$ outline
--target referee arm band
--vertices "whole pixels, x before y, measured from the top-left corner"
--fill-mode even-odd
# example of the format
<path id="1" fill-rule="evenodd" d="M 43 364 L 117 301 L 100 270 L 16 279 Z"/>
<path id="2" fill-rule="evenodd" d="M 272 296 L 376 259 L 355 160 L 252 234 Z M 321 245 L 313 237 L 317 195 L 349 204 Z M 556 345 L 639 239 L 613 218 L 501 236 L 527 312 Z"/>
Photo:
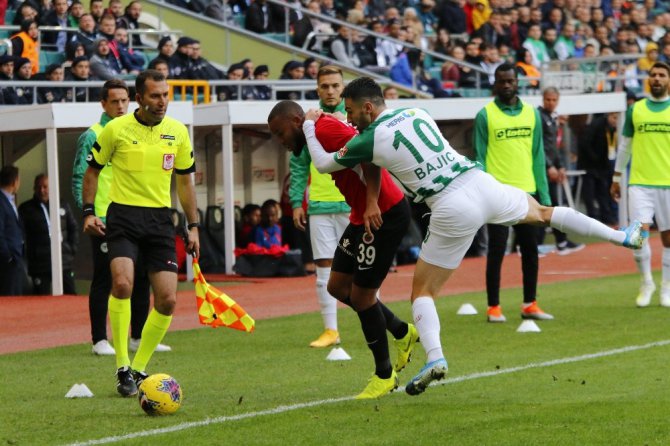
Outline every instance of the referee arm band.
<path id="1" fill-rule="evenodd" d="M 88 203 L 87 203 L 83 205 L 82 209 L 84 218 L 88 217 L 89 216 L 95 216 L 95 209 L 94 204 Z"/>

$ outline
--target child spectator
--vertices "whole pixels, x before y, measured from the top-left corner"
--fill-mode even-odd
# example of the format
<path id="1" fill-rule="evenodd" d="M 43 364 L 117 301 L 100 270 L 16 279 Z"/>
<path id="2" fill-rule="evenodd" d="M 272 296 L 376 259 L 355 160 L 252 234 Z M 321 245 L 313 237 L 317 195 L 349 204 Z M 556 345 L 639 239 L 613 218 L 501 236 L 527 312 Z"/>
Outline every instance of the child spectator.
<path id="1" fill-rule="evenodd" d="M 242 226 L 237 238 L 237 247 L 244 248 L 252 241 L 252 234 L 257 226 L 260 224 L 261 218 L 261 207 L 256 204 L 247 204 L 242 210 Z"/>
<path id="2" fill-rule="evenodd" d="M 259 246 L 268 249 L 274 246 L 281 246 L 282 244 L 281 228 L 278 224 L 279 218 L 277 200 L 266 200 L 261 207 L 261 219 L 260 224 L 255 227 L 252 233 L 254 243 Z"/>

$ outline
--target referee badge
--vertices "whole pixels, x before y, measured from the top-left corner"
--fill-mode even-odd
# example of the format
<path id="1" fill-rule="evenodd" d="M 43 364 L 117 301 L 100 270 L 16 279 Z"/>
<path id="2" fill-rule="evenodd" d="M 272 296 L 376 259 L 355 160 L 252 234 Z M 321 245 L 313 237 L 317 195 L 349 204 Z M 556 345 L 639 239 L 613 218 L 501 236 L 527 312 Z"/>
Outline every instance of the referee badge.
<path id="1" fill-rule="evenodd" d="M 164 154 L 163 161 L 163 169 L 166 170 L 172 170 L 174 166 L 174 163 L 175 155 L 171 153 L 167 153 L 169 154 Z"/>

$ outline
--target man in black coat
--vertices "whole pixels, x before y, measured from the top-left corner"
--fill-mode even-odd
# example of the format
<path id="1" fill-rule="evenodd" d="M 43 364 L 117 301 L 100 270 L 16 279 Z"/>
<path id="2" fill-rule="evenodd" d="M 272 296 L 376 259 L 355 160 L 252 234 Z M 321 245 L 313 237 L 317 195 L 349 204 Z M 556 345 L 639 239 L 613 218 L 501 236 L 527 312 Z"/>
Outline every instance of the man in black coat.
<path id="1" fill-rule="evenodd" d="M 451 34 L 461 34 L 466 32 L 466 15 L 463 9 L 464 1 L 454 0 L 445 0 L 441 7 L 437 8 L 435 12 L 438 18 L 438 28 L 444 28 Z"/>
<path id="2" fill-rule="evenodd" d="M 33 198 L 21 204 L 18 209 L 19 215 L 23 224 L 26 243 L 26 256 L 28 267 L 28 272 L 32 279 L 34 289 L 33 293 L 37 295 L 46 295 L 51 294 L 52 273 L 51 268 L 51 238 L 52 230 L 49 218 L 49 192 L 48 177 L 44 174 L 40 174 L 35 177 Z M 63 204 L 59 209 L 61 224 L 61 232 L 60 236 L 62 249 L 63 287 L 64 294 L 76 294 L 73 267 L 73 262 L 79 239 L 77 224 L 68 204 Z"/>
<path id="3" fill-rule="evenodd" d="M 68 4 L 67 0 L 54 0 L 53 5 L 54 7 L 47 12 L 40 20 L 40 26 L 60 26 L 64 28 L 68 27 Z M 64 53 L 67 42 L 71 36 L 64 30 L 62 31 L 51 31 L 43 33 L 41 44 L 43 49 L 57 50 L 58 51 Z"/>
<path id="4" fill-rule="evenodd" d="M 617 137 L 617 127 L 618 113 L 609 113 L 599 116 L 595 116 L 586 129 L 579 141 L 578 163 L 577 167 L 586 171 L 583 180 L 582 196 L 589 216 L 597 219 L 606 224 L 617 224 L 617 219 L 613 210 L 614 206 L 609 193 L 613 171 L 613 161 L 616 157 Z"/>
<path id="5" fill-rule="evenodd" d="M 283 10 L 273 4 L 269 4 L 264 0 L 257 0 L 250 5 L 246 14 L 245 25 L 245 29 L 258 33 L 269 33 L 284 32 L 284 14 Z"/>
<path id="6" fill-rule="evenodd" d="M 0 168 L 0 296 L 17 296 L 23 294 L 23 284 L 25 276 L 25 270 L 23 264 L 23 250 L 24 241 L 18 213 L 15 202 L 15 196 L 20 186 L 19 169 L 14 166 L 8 165 Z"/>

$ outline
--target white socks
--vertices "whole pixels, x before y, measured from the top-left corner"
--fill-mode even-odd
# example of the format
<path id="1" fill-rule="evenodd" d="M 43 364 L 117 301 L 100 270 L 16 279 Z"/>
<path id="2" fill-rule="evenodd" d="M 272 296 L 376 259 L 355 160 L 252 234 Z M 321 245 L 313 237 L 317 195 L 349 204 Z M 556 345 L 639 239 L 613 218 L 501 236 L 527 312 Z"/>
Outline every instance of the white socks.
<path id="1" fill-rule="evenodd" d="M 662 253 L 662 282 L 665 287 L 666 284 L 670 286 L 670 248 L 665 248 L 664 246 Z"/>
<path id="2" fill-rule="evenodd" d="M 321 313 L 325 328 L 337 331 L 337 300 L 327 292 L 327 285 L 329 280 L 331 268 L 327 267 L 316 267 L 316 290 L 317 296 L 321 309 Z"/>
<path id="3" fill-rule="evenodd" d="M 641 249 L 633 251 L 635 261 L 637 265 L 638 270 L 642 277 L 642 282 L 648 284 L 653 283 L 652 273 L 651 268 L 651 250 L 647 239 L 643 244 Z"/>
<path id="4" fill-rule="evenodd" d="M 440 340 L 440 323 L 434 302 L 432 298 L 423 296 L 415 299 L 412 305 L 413 317 L 414 323 L 418 331 L 421 343 L 427 354 L 427 363 L 440 359 L 444 357 Z"/>
<path id="5" fill-rule="evenodd" d="M 613 229 L 598 221 L 570 208 L 564 207 L 555 207 L 551 216 L 550 226 L 566 233 L 584 236 L 595 237 L 614 243 L 618 245 L 622 245 L 625 239 L 625 232 Z"/>

